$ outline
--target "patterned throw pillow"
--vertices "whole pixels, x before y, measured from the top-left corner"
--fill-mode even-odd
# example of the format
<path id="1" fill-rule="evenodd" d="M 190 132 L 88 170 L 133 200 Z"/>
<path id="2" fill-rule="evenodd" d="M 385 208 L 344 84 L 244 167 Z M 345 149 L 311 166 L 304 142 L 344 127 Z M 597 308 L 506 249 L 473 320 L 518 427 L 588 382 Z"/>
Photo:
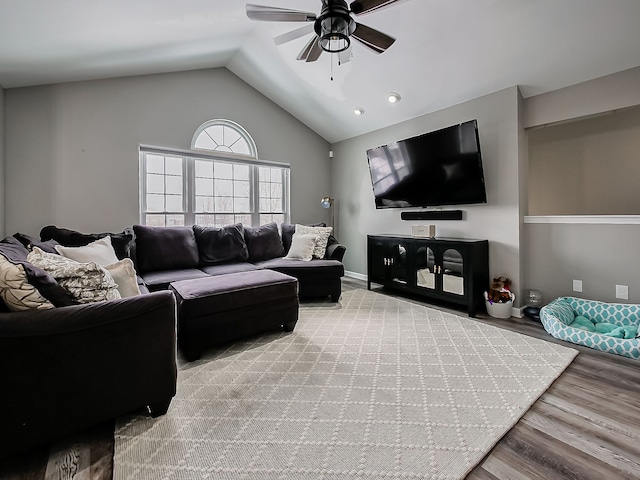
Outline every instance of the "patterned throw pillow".
<path id="1" fill-rule="evenodd" d="M 313 254 L 313 258 L 324 258 L 329 237 L 333 231 L 332 227 L 312 227 L 300 224 L 296 224 L 295 229 L 295 234 L 312 235 L 316 236 L 316 243 Z"/>
<path id="2" fill-rule="evenodd" d="M 10 262 L 4 256 L 0 255 L 0 296 L 7 306 L 11 311 L 38 310 L 49 309 L 54 308 L 54 305 L 41 295 L 39 291 L 29 282 L 23 265 Z"/>
<path id="3" fill-rule="evenodd" d="M 58 283 L 71 293 L 78 302 L 85 303 L 119 299 L 121 296 L 112 277 L 106 269 L 94 262 L 84 263 L 79 263 L 59 255 L 47 253 L 35 246 L 27 258 L 32 264 L 46 271 L 56 279 Z"/>

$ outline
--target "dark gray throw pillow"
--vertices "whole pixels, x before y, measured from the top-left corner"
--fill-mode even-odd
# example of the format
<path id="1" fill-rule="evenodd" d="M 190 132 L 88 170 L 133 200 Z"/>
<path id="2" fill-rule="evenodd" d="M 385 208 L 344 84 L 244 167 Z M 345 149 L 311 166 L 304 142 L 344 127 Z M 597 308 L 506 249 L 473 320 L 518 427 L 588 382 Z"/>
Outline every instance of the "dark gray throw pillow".
<path id="1" fill-rule="evenodd" d="M 284 250 L 281 238 L 279 233 L 277 224 L 274 222 L 257 227 L 252 227 L 244 226 L 244 237 L 247 245 L 249 256 L 249 261 L 252 262 L 262 261 L 284 256 Z"/>
<path id="2" fill-rule="evenodd" d="M 27 261 L 28 250 L 19 240 L 14 237 L 8 237 L 0 241 L 0 253 L 8 260 L 15 265 L 22 265 L 26 274 L 28 282 L 37 289 L 39 293 L 57 307 L 73 305 L 78 303 L 65 288 L 58 284 L 56 280 L 50 274 Z"/>
<path id="3" fill-rule="evenodd" d="M 224 262 L 237 261 L 247 261 L 249 257 L 247 246 L 244 237 L 244 226 L 240 223 L 235 224 L 222 227 L 206 227 L 194 224 L 193 228 L 199 253 L 199 263 L 201 266 L 208 265 L 216 265 Z"/>
<path id="4" fill-rule="evenodd" d="M 134 225 L 137 263 L 137 269 L 139 273 L 176 269 L 196 268 L 199 263 L 199 254 L 193 229 L 189 227 L 155 227 L 139 225 Z"/>
<path id="5" fill-rule="evenodd" d="M 135 261 L 134 256 L 131 251 L 134 241 L 134 235 L 131 230 L 120 233 L 90 233 L 86 234 L 70 229 L 57 227 L 53 225 L 49 225 L 42 228 L 40 232 L 41 241 L 54 240 L 61 245 L 69 247 L 81 247 L 106 236 L 110 236 L 113 248 L 118 259 L 122 259 L 126 257 L 131 258 Z"/>
<path id="6" fill-rule="evenodd" d="M 58 254 L 54 247 L 60 243 L 55 240 L 51 239 L 52 240 L 42 241 L 35 237 L 33 237 L 27 234 L 16 233 L 12 236 L 15 238 L 30 251 L 31 251 L 33 247 L 37 247 L 45 252 L 49 253 Z"/>

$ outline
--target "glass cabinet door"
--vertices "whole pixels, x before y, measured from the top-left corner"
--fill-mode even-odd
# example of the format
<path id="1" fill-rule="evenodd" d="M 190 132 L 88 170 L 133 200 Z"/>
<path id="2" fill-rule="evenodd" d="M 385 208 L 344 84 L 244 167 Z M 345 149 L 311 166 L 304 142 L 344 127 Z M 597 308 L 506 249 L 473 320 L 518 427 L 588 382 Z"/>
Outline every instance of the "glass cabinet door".
<path id="1" fill-rule="evenodd" d="M 427 246 L 420 246 L 416 251 L 416 284 L 418 287 L 430 289 L 434 290 L 436 288 L 435 265 L 435 258 L 433 250 Z"/>
<path id="2" fill-rule="evenodd" d="M 389 278 L 394 282 L 403 284 L 407 284 L 408 248 L 403 242 L 398 241 L 391 244 L 388 261 L 388 269 L 390 274 Z"/>
<path id="3" fill-rule="evenodd" d="M 442 257 L 442 291 L 449 293 L 464 296 L 464 280 L 463 273 L 464 271 L 463 258 L 461 254 L 458 250 L 451 248 L 444 250 Z"/>

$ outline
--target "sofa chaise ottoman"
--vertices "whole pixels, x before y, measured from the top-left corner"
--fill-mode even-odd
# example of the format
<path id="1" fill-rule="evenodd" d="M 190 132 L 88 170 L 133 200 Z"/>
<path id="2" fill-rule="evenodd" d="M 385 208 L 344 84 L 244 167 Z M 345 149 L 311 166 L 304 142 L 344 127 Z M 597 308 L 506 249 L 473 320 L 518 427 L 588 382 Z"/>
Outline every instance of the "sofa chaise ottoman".
<path id="1" fill-rule="evenodd" d="M 171 283 L 169 287 L 176 297 L 178 317 L 178 341 L 182 352 L 188 361 L 199 360 L 204 347 L 222 344 L 271 329 L 282 328 L 286 331 L 293 331 L 298 318 L 297 280 L 293 277 L 271 270 L 248 271 L 213 277 L 179 281 Z"/>

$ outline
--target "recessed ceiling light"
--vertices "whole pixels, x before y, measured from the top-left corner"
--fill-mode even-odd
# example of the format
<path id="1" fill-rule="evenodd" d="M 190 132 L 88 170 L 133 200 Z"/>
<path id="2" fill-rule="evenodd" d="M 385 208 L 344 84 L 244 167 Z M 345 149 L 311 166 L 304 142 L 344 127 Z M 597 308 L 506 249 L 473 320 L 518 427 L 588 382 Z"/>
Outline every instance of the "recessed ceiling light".
<path id="1" fill-rule="evenodd" d="M 360 116 L 364 114 L 365 113 L 364 108 L 360 107 L 354 107 L 353 112 L 356 116 Z"/>
<path id="2" fill-rule="evenodd" d="M 387 99 L 389 103 L 393 104 L 397 103 L 401 100 L 401 96 L 398 93 L 392 92 L 388 94 Z"/>

